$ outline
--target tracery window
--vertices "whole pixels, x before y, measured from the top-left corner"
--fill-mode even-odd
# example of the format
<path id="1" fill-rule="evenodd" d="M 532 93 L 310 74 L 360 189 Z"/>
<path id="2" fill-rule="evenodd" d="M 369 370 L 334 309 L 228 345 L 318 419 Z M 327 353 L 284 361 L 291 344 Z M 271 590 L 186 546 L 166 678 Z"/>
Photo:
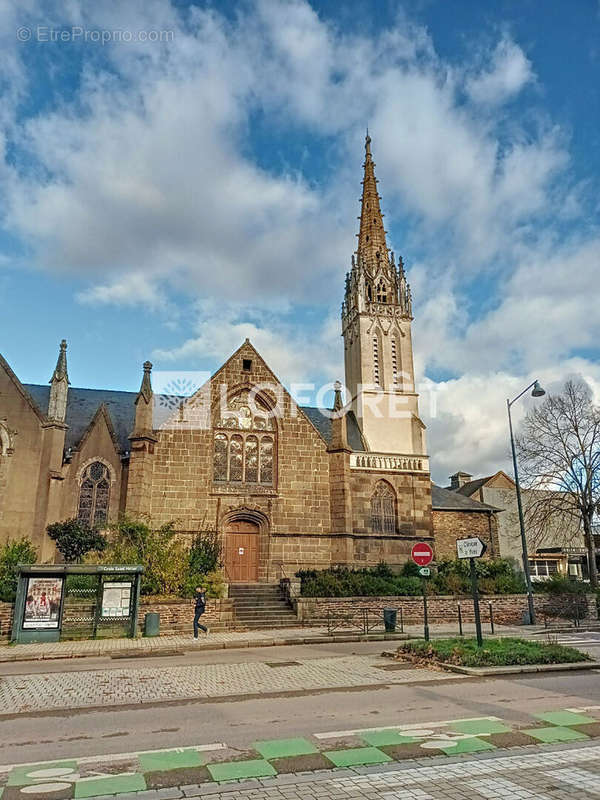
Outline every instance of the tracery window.
<path id="1" fill-rule="evenodd" d="M 272 485 L 274 480 L 275 427 L 266 407 L 262 406 L 258 398 L 250 398 L 249 391 L 244 391 L 231 400 L 217 421 L 214 437 L 214 457 L 213 461 L 215 482 L 246 483 Z"/>
<path id="2" fill-rule="evenodd" d="M 110 475 L 108 467 L 99 460 L 90 464 L 84 471 L 80 485 L 78 512 L 78 519 L 90 526 L 96 526 L 104 524 L 108 517 L 110 494 Z"/>
<path id="3" fill-rule="evenodd" d="M 387 482 L 382 480 L 378 482 L 371 498 L 371 527 L 374 532 L 383 533 L 396 533 L 395 493 L 392 488 Z"/>
<path id="4" fill-rule="evenodd" d="M 377 302 L 387 303 L 387 288 L 385 282 L 381 278 L 377 285 L 376 294 L 377 298 Z"/>

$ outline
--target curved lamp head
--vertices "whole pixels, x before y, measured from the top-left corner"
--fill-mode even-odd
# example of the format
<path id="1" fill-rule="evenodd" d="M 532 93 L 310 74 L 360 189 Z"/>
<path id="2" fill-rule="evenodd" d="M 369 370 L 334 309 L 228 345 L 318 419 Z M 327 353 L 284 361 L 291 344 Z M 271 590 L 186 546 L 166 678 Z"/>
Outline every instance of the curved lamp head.
<path id="1" fill-rule="evenodd" d="M 532 396 L 535 397 L 540 397 L 545 395 L 546 393 L 537 380 L 536 379 L 532 392 Z"/>

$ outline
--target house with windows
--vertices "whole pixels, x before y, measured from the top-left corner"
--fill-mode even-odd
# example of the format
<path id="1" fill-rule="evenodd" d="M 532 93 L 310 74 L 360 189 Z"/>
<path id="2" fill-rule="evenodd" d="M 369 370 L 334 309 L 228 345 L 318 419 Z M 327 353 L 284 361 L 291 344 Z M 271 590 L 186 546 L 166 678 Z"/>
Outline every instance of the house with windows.
<path id="1" fill-rule="evenodd" d="M 153 391 L 151 362 L 145 362 L 138 393 L 72 387 L 69 381 L 65 340 L 61 343 L 57 364 L 48 386 L 21 383 L 6 361 L 0 360 L 0 541 L 27 535 L 38 548 L 43 561 L 55 558 L 54 547 L 45 532 L 47 524 L 75 516 L 100 528 L 123 513 L 160 525 L 172 520 L 181 536 L 190 538 L 199 530 L 216 530 L 222 538 L 226 573 L 230 582 L 274 581 L 301 568 L 324 568 L 333 564 L 374 565 L 381 561 L 401 566 L 417 541 L 428 541 L 443 556 L 454 555 L 456 538 L 476 534 L 487 540 L 490 556 L 498 553 L 495 506 L 432 485 L 423 423 L 420 418 L 414 376 L 412 341 L 412 298 L 402 262 L 387 247 L 369 139 L 367 135 L 358 242 L 345 283 L 342 317 L 347 401 L 337 384 L 332 410 L 299 406 L 248 339 L 190 398 Z"/>
<path id="2" fill-rule="evenodd" d="M 531 525 L 526 526 L 530 574 L 533 581 L 544 581 L 556 573 L 578 579 L 587 579 L 589 575 L 584 538 L 576 516 L 564 514 L 546 523 L 542 531 Z M 522 562 L 522 550 L 515 481 L 505 472 L 500 470 L 493 475 L 475 479 L 471 474 L 460 471 L 450 477 L 450 490 L 462 497 L 476 500 L 484 504 L 492 505 L 498 509 L 497 518 L 499 550 L 501 556 Z M 531 489 L 521 489 L 526 522 L 528 509 L 550 492 Z"/>

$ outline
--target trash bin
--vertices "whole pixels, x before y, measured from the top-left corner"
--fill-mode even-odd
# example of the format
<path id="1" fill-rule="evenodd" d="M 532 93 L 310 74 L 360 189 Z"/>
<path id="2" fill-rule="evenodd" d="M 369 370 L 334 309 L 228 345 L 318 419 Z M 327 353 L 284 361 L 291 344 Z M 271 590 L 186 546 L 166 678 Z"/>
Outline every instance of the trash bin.
<path id="1" fill-rule="evenodd" d="M 397 609 L 386 608 L 383 611 L 384 624 L 386 632 L 396 632 L 397 616 Z"/>
<path id="2" fill-rule="evenodd" d="M 160 617 L 159 613 L 152 612 L 150 613 L 146 613 L 144 619 L 144 637 L 151 637 L 158 636 L 160 629 Z"/>

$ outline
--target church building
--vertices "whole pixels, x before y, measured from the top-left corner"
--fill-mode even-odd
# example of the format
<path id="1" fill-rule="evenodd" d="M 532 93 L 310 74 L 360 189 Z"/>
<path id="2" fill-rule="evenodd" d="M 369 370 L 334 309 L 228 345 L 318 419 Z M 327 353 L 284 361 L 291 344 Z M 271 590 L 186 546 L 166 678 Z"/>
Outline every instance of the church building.
<path id="1" fill-rule="evenodd" d="M 55 559 L 54 545 L 44 532 L 49 523 L 74 517 L 101 528 L 124 513 L 160 525 L 171 520 L 184 538 L 209 529 L 221 535 L 228 582 L 273 582 L 302 568 L 323 568 L 333 565 L 403 564 L 416 542 L 429 541 L 439 557 L 453 557 L 456 538 L 476 534 L 487 540 L 489 555 L 497 555 L 496 508 L 431 484 L 424 423 L 420 420 L 413 365 L 411 296 L 402 261 L 388 250 L 369 139 L 367 135 L 358 242 L 346 280 L 341 319 L 345 361 L 346 405 L 337 385 L 333 410 L 298 406 L 248 339 L 191 398 L 169 397 L 153 392 L 151 362 L 145 362 L 139 393 L 77 388 L 70 386 L 65 340 L 61 343 L 57 364 L 48 386 L 23 384 L 0 355 L 0 543 L 25 536 L 33 541 L 43 562 Z"/>

